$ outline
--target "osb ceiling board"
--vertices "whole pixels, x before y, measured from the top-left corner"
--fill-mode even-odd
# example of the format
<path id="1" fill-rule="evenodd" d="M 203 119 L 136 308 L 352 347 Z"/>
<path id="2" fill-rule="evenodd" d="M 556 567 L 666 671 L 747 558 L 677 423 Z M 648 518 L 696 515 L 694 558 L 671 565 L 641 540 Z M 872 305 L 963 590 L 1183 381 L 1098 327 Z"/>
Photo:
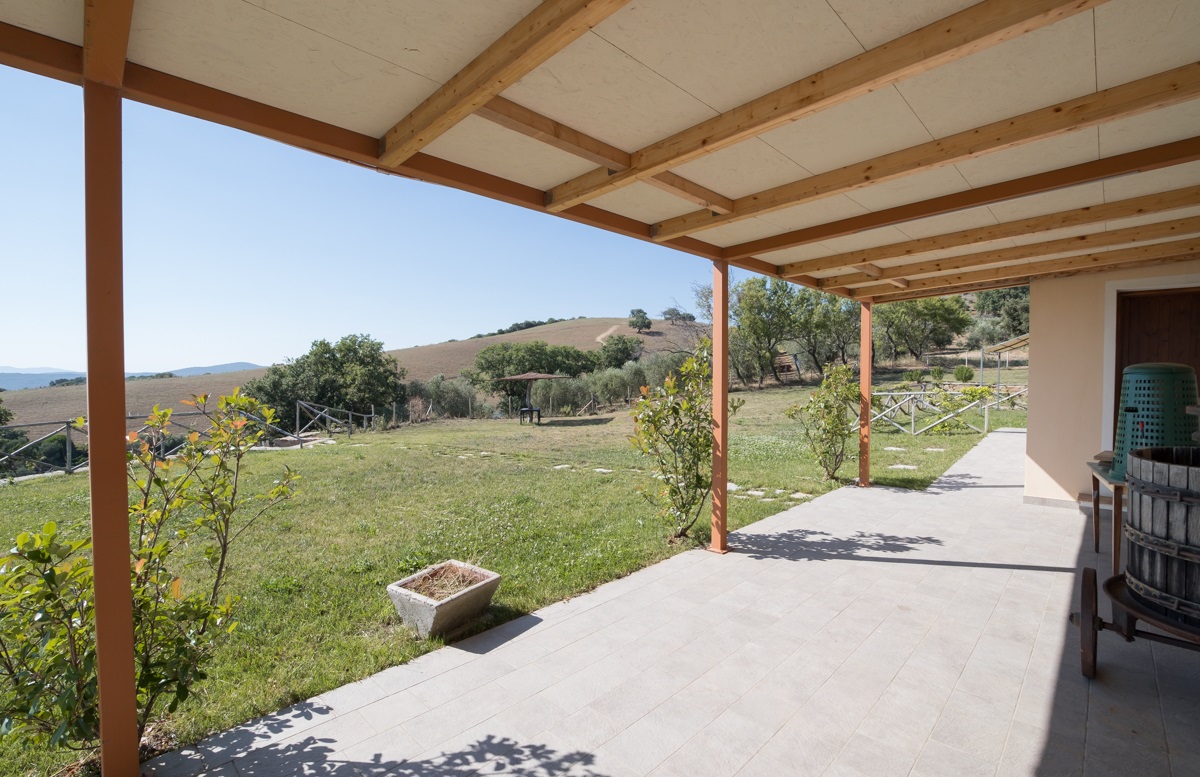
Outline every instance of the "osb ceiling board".
<path id="1" fill-rule="evenodd" d="M 349 12 L 346 5 L 325 0 L 245 0 L 271 12 L 377 57 L 438 84 L 445 83 L 539 4 L 537 0 L 492 0 L 482 3 L 477 0 L 355 0 Z"/>
<path id="2" fill-rule="evenodd" d="M 1175 106 L 1124 118 L 1099 127 L 1100 151 L 1102 156 L 1110 156 L 1188 138 L 1200 134 L 1200 100 L 1192 100 Z"/>
<path id="3" fill-rule="evenodd" d="M 1089 127 L 1057 136 L 968 159 L 955 165 L 965 180 L 974 188 L 1023 177 L 1095 160 L 1100 156 L 1097 137 L 1097 128 Z"/>
<path id="4" fill-rule="evenodd" d="M 858 189 L 845 196 L 873 211 L 881 210 L 968 190 L 970 187 L 953 165 L 927 170 Z"/>
<path id="5" fill-rule="evenodd" d="M 134 7 L 129 54 L 130 61 L 243 97 L 366 134 L 381 135 L 412 107 L 418 104 L 437 84 L 370 54 L 240 0 L 211 0 L 205 3 L 182 3 L 171 0 L 140 0 Z"/>
<path id="6" fill-rule="evenodd" d="M 82 45 L 84 24 L 84 3 L 80 0 L 0 0 L 0 19 L 9 24 L 76 45 Z"/>
<path id="7" fill-rule="evenodd" d="M 730 223 L 711 229 L 696 233 L 695 237 L 722 247 L 738 244 L 778 234 L 781 230 L 778 226 L 760 217 Z"/>
<path id="8" fill-rule="evenodd" d="M 637 0 L 594 28 L 593 32 L 716 110 L 723 112 L 863 52 L 863 48 L 824 0 L 737 0 Z"/>
<path id="9" fill-rule="evenodd" d="M 1104 191 L 1101 182 L 1094 182 L 1048 192 L 1040 193 L 991 205 L 987 207 L 1000 222 L 1012 221 L 1095 205 L 1104 202 Z"/>
<path id="10" fill-rule="evenodd" d="M 584 35 L 503 93 L 506 98 L 626 151 L 634 151 L 711 117 L 718 112 L 592 32 Z"/>
<path id="11" fill-rule="evenodd" d="M 973 5 L 978 0 L 829 0 L 829 4 L 865 48 L 870 49 L 896 39 L 907 33 L 923 27 Z"/>
<path id="12" fill-rule="evenodd" d="M 591 205 L 641 221 L 652 223 L 694 211 L 698 206 L 682 198 L 656 188 L 648 184 L 638 182 L 592 200 Z M 707 240 L 707 235 L 700 238 Z"/>
<path id="13" fill-rule="evenodd" d="M 424 151 L 430 155 L 540 189 L 546 189 L 561 181 L 586 172 L 595 166 L 590 162 L 478 117 L 470 116 L 428 145 Z"/>
<path id="14" fill-rule="evenodd" d="M 757 138 L 752 138 L 672 169 L 675 173 L 728 197 L 735 198 L 753 194 L 765 189 L 809 177 L 811 173 L 784 154 Z"/>
<path id="15" fill-rule="evenodd" d="M 1194 0 L 1113 0 L 1094 9 L 1097 47 L 1097 65 L 1098 87 L 1103 89 L 1172 69 L 1200 60 L 1200 4 Z"/>
<path id="16" fill-rule="evenodd" d="M 1109 202 L 1196 185 L 1200 185 L 1200 160 L 1157 170 L 1107 180 L 1102 183 L 1104 201 Z"/>
<path id="17" fill-rule="evenodd" d="M 894 87 L 887 87 L 760 135 L 763 140 L 814 174 L 821 173 L 929 141 L 931 136 Z"/>
<path id="18" fill-rule="evenodd" d="M 995 217 L 986 207 L 978 207 L 903 223 L 896 226 L 909 238 L 914 239 L 956 232 L 962 230 L 992 225 L 998 222 Z"/>
<path id="19" fill-rule="evenodd" d="M 844 195 L 832 196 L 801 205 L 794 206 L 767 214 L 760 218 L 777 227 L 777 233 L 807 228 L 816 225 L 839 220 L 867 213 L 868 209 Z"/>
<path id="20" fill-rule="evenodd" d="M 1095 91 L 1095 62 L 1091 12 L 1084 12 L 901 82 L 896 86 L 929 131 L 939 138 L 1001 120 Z"/>

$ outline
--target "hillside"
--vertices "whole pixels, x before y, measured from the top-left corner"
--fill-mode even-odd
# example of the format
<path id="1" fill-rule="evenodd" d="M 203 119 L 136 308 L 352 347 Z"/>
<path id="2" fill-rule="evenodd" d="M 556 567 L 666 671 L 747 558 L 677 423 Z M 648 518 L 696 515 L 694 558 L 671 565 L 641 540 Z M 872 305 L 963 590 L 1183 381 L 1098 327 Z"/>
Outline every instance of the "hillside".
<path id="1" fill-rule="evenodd" d="M 502 335 L 407 348 L 390 351 L 407 371 L 408 379 L 426 380 L 440 374 L 452 376 L 471 366 L 478 351 L 493 343 L 542 340 L 555 345 L 571 345 L 588 351 L 600 347 L 599 339 L 608 334 L 635 334 L 627 327 L 627 318 L 591 318 L 565 321 Z M 219 395 L 263 374 L 264 368 L 225 373 L 132 381 L 126 383 L 128 415 L 146 416 L 155 404 L 180 410 L 179 401 L 201 393 Z M 86 413 L 86 385 L 7 391 L 0 395 L 5 407 L 14 411 L 14 423 L 30 423 L 70 419 Z M 654 320 L 654 329 L 642 335 L 648 351 L 675 349 L 679 343 L 678 330 L 659 320 Z"/>

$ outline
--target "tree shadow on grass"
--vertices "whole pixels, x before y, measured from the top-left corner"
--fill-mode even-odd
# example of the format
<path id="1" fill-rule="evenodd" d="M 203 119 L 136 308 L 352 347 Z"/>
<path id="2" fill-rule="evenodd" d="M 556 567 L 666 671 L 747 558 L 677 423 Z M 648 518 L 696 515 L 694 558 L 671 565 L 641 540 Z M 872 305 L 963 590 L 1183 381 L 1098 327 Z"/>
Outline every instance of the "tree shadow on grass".
<path id="1" fill-rule="evenodd" d="M 612 415 L 605 417 L 601 417 L 570 419 L 552 419 L 543 421 L 540 426 L 549 427 L 577 427 L 605 425 L 611 423 L 613 419 Z"/>

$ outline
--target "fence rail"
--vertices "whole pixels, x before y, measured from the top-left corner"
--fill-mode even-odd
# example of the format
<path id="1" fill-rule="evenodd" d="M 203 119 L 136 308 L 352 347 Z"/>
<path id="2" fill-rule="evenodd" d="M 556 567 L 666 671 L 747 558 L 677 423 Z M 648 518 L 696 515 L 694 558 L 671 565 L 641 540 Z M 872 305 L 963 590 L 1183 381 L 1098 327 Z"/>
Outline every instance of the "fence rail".
<path id="1" fill-rule="evenodd" d="M 955 419 L 978 432 L 986 434 L 990 426 L 990 410 L 1006 403 L 1011 407 L 1019 407 L 1018 400 L 1028 397 L 1028 385 L 989 400 L 978 399 L 960 408 L 947 409 L 933 401 L 934 397 L 947 395 L 957 397 L 963 395 L 959 392 L 938 391 L 874 392 L 871 398 L 879 400 L 877 409 L 874 401 L 870 422 L 884 421 L 903 432 L 917 437 Z M 971 423 L 961 416 L 975 407 L 982 417 L 982 428 Z M 918 413 L 923 411 L 932 414 L 936 420 L 918 429 L 917 422 Z M 860 425 L 857 421 L 850 428 L 851 432 L 857 430 Z M 900 415 L 907 417 L 907 426 L 901 423 Z M 849 408 L 856 415 L 858 408 Z"/>

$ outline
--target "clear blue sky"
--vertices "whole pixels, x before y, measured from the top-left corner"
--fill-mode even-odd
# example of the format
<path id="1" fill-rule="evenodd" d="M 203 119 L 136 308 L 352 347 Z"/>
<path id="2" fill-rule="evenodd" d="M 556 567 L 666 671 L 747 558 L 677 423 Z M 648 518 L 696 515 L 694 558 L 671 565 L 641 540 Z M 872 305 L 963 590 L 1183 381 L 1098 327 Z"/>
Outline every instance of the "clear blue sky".
<path id="1" fill-rule="evenodd" d="M 383 175 L 224 127 L 126 101 L 124 114 L 126 366 L 130 371 L 154 371 L 235 361 L 269 364 L 305 352 L 312 340 L 366 332 L 392 348 L 460 339 L 526 319 L 624 315 L 637 306 L 654 315 L 674 302 L 693 307 L 692 284 L 711 282 L 711 264 L 705 260 L 458 191 Z M 85 368 L 82 161 L 82 97 L 80 88 L 0 66 L 0 366 Z"/>

